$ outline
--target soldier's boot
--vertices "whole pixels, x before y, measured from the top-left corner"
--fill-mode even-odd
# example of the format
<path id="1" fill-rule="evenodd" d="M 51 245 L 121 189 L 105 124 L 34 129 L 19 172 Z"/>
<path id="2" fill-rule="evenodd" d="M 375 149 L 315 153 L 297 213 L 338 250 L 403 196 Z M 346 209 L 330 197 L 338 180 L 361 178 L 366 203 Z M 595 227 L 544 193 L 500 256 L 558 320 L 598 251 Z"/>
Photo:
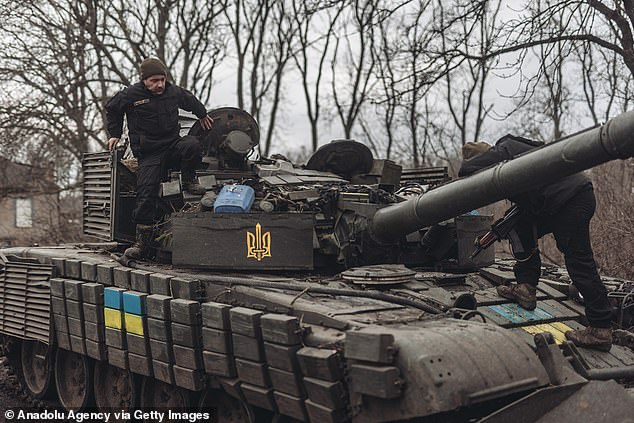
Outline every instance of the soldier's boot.
<path id="1" fill-rule="evenodd" d="M 520 283 L 507 286 L 502 284 L 496 288 L 499 295 L 513 301 L 518 304 L 523 308 L 527 310 L 534 310 L 536 307 L 536 287 L 527 283 Z"/>
<path id="2" fill-rule="evenodd" d="M 206 189 L 201 185 L 199 183 L 195 175 L 195 172 L 187 171 L 182 171 L 181 174 L 182 177 L 183 191 L 188 193 L 192 195 L 198 195 L 202 196 L 206 193 Z"/>
<path id="3" fill-rule="evenodd" d="M 147 256 L 150 244 L 152 239 L 153 233 L 153 225 L 136 224 L 136 238 L 134 244 L 130 247 L 125 250 L 124 254 L 124 258 L 128 260 L 139 260 L 144 258 Z"/>
<path id="4" fill-rule="evenodd" d="M 565 332 L 565 337 L 577 346 L 595 349 L 606 352 L 610 351 L 612 344 L 612 328 L 601 328 L 589 326 L 584 329 L 569 331 Z"/>

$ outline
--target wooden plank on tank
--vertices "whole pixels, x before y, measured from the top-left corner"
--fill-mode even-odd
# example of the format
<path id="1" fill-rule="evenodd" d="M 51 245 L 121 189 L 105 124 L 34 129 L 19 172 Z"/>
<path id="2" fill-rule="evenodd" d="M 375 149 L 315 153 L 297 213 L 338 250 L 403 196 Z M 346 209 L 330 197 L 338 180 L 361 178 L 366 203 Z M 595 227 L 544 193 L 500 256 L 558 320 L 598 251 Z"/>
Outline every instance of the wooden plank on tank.
<path id="1" fill-rule="evenodd" d="M 229 355 L 207 351 L 203 351 L 203 360 L 205 371 L 210 374 L 230 378 L 236 375 L 235 367 L 233 357 Z"/>
<path id="2" fill-rule="evenodd" d="M 146 297 L 147 313 L 149 317 L 166 321 L 170 321 L 170 303 L 173 297 L 159 294 L 151 294 Z"/>
<path id="3" fill-rule="evenodd" d="M 87 339 L 85 341 L 86 351 L 86 355 L 98 361 L 103 361 L 107 360 L 107 356 L 106 347 L 105 343 L 101 342 L 97 342 Z"/>
<path id="4" fill-rule="evenodd" d="M 235 307 L 230 310 L 230 319 L 232 332 L 258 339 L 261 339 L 260 318 L 265 313 L 255 310 L 242 307 Z"/>
<path id="5" fill-rule="evenodd" d="M 161 362 L 157 360 L 153 360 L 152 362 L 154 378 L 169 384 L 175 384 L 174 378 L 173 365 L 168 363 Z"/>
<path id="6" fill-rule="evenodd" d="M 125 332 L 117 329 L 105 327 L 105 332 L 106 344 L 108 347 L 112 347 L 120 349 L 126 349 L 126 341 Z"/>
<path id="7" fill-rule="evenodd" d="M 91 282 L 95 282 L 97 279 L 97 263 L 83 261 L 81 264 L 81 279 L 85 281 Z"/>
<path id="8" fill-rule="evenodd" d="M 390 333 L 385 332 L 363 331 L 346 331 L 345 354 L 346 358 L 377 363 L 389 364 L 393 362 L 397 349 L 394 343 L 394 336 Z"/>
<path id="9" fill-rule="evenodd" d="M 82 294 L 83 302 L 86 303 L 98 305 L 103 305 L 104 301 L 104 287 L 102 284 L 89 282 L 82 285 Z"/>
<path id="10" fill-rule="evenodd" d="M 264 342 L 265 355 L 268 365 L 279 369 L 291 372 L 299 372 L 299 365 L 296 354 L 302 348 L 301 345 L 287 346 L 280 345 Z"/>
<path id="11" fill-rule="evenodd" d="M 108 347 L 107 352 L 108 360 L 109 364 L 115 367 L 125 370 L 129 370 L 128 351 L 112 347 Z"/>
<path id="12" fill-rule="evenodd" d="M 129 352 L 144 356 L 150 357 L 151 356 L 149 343 L 148 338 L 130 333 L 126 333 L 127 348 Z"/>
<path id="13" fill-rule="evenodd" d="M 173 368 L 175 383 L 178 386 L 194 391 L 199 391 L 204 389 L 205 385 L 205 373 L 201 370 L 195 370 L 189 369 L 174 365 Z"/>
<path id="14" fill-rule="evenodd" d="M 122 266 L 118 266 L 113 268 L 113 281 L 114 285 L 125 290 L 131 289 L 130 275 L 131 269 Z"/>
<path id="15" fill-rule="evenodd" d="M 173 349 L 171 342 L 165 342 L 153 339 L 149 340 L 150 345 L 151 355 L 153 359 L 167 363 L 174 363 Z"/>
<path id="16" fill-rule="evenodd" d="M 149 277 L 152 272 L 147 271 L 143 270 L 136 269 L 131 271 L 131 289 L 135 291 L 146 293 L 150 293 L 150 279 Z"/>
<path id="17" fill-rule="evenodd" d="M 202 283 L 198 280 L 193 279 L 175 278 L 170 279 L 170 295 L 175 298 L 195 300 L 199 300 L 202 296 Z"/>
<path id="18" fill-rule="evenodd" d="M 203 348 L 206 350 L 226 354 L 232 354 L 232 347 L 231 332 L 207 327 L 203 327 L 202 330 Z"/>
<path id="19" fill-rule="evenodd" d="M 295 396 L 295 397 L 304 398 L 305 396 L 301 375 L 295 372 L 290 372 L 270 367 L 269 366 L 268 371 L 272 386 L 274 390 Z"/>
<path id="20" fill-rule="evenodd" d="M 199 348 L 193 348 L 177 345 L 172 345 L 173 351 L 174 360 L 176 364 L 181 367 L 194 370 L 202 369 L 204 368 L 202 360 L 202 350 Z"/>
<path id="21" fill-rule="evenodd" d="M 345 407 L 347 403 L 347 394 L 344 386 L 340 381 L 332 382 L 312 378 L 304 377 L 303 382 L 309 399 L 316 404 L 333 409 L 340 409 Z"/>
<path id="22" fill-rule="evenodd" d="M 118 266 L 118 264 L 110 263 L 97 264 L 97 282 L 98 282 L 107 286 L 111 286 L 114 285 L 113 269 Z"/>
<path id="23" fill-rule="evenodd" d="M 392 366 L 376 366 L 357 364 L 350 365 L 350 389 L 355 392 L 377 398 L 386 399 L 394 399 L 400 397 L 402 393 L 403 381 L 400 376 L 399 368 Z"/>
<path id="24" fill-rule="evenodd" d="M 272 389 L 251 385 L 243 382 L 240 386 L 242 392 L 248 403 L 264 409 L 272 411 L 276 411 L 276 407 Z"/>
<path id="25" fill-rule="evenodd" d="M 265 364 L 236 358 L 235 361 L 235 365 L 238 376 L 241 381 L 251 384 L 263 387 L 267 387 L 270 386 L 270 382 Z"/>
<path id="26" fill-rule="evenodd" d="M 336 350 L 315 348 L 309 347 L 304 347 L 297 352 L 297 356 L 302 372 L 304 376 L 331 381 L 340 380 L 343 376 L 342 364 L 340 355 Z"/>
<path id="27" fill-rule="evenodd" d="M 262 362 L 264 361 L 264 353 L 263 344 L 260 340 L 247 336 L 236 333 L 232 333 L 232 350 L 234 356 L 246 359 L 253 361 Z"/>
<path id="28" fill-rule="evenodd" d="M 96 323 L 104 327 L 104 309 L 103 305 L 91 304 L 87 303 L 83 303 L 83 310 L 84 320 L 88 322 Z"/>
<path id="29" fill-rule="evenodd" d="M 81 261 L 74 259 L 65 259 L 65 277 L 80 280 L 81 278 Z"/>
<path id="30" fill-rule="evenodd" d="M 83 308 L 80 302 L 68 299 L 66 299 L 66 312 L 67 316 L 77 319 L 83 320 Z"/>
<path id="31" fill-rule="evenodd" d="M 139 355 L 129 351 L 128 356 L 129 368 L 131 372 L 149 377 L 153 377 L 153 367 L 151 358 L 143 355 Z"/>
<path id="32" fill-rule="evenodd" d="M 202 345 L 201 338 L 201 326 L 189 326 L 177 323 L 171 323 L 171 333 L 173 345 L 174 344 L 191 347 L 198 347 Z"/>
<path id="33" fill-rule="evenodd" d="M 308 421 L 308 416 L 304 404 L 304 400 L 282 392 L 274 391 L 274 397 L 279 413 L 286 416 L 289 416 L 300 421 Z"/>
<path id="34" fill-rule="evenodd" d="M 170 312 L 171 322 L 180 323 L 187 325 L 198 325 L 202 324 L 200 303 L 198 301 L 183 299 L 173 299 L 170 304 Z"/>
<path id="35" fill-rule="evenodd" d="M 77 280 L 73 280 L 65 279 L 64 282 L 65 297 L 67 300 L 82 301 L 82 295 L 81 286 L 83 282 Z"/>
<path id="36" fill-rule="evenodd" d="M 225 304 L 212 302 L 202 303 L 201 307 L 203 319 L 203 325 L 210 328 L 218 329 L 224 331 L 231 331 L 230 320 L 230 312 L 231 306 Z"/>
<path id="37" fill-rule="evenodd" d="M 310 400 L 306 400 L 304 403 L 306 407 L 309 418 L 311 422 L 330 423 L 339 423 L 349 421 L 349 419 L 345 409 L 334 409 L 322 406 L 315 403 Z"/>
<path id="38" fill-rule="evenodd" d="M 170 287 L 170 281 L 173 277 L 171 275 L 167 275 L 156 273 L 154 273 L 149 276 L 149 290 L 150 294 L 156 294 L 168 296 L 171 296 Z"/>
<path id="39" fill-rule="evenodd" d="M 264 314 L 260 319 L 263 340 L 277 344 L 288 345 L 295 345 L 301 343 L 301 330 L 298 318 L 297 317 L 277 314 Z"/>
<path id="40" fill-rule="evenodd" d="M 151 339 L 153 339 L 166 342 L 169 341 L 171 342 L 171 327 L 170 323 L 163 320 L 149 318 L 147 319 L 148 329 L 148 334 Z"/>
<path id="41" fill-rule="evenodd" d="M 86 349 L 84 341 L 84 338 L 71 334 L 69 335 L 70 341 L 71 351 L 75 352 L 82 355 L 86 355 Z"/>

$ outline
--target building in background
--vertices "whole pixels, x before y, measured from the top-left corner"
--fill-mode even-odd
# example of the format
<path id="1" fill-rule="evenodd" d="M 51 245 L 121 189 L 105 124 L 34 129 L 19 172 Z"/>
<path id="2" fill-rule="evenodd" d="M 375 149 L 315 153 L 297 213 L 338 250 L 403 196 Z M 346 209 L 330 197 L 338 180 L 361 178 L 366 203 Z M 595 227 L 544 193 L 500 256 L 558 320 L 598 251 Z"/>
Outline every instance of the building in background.
<path id="1" fill-rule="evenodd" d="M 55 182 L 55 175 L 52 167 L 48 168 L 40 167 L 19 163 L 0 157 L 0 246 L 26 246 L 36 244 L 48 244 L 56 241 L 60 223 L 60 211 L 59 190 Z"/>

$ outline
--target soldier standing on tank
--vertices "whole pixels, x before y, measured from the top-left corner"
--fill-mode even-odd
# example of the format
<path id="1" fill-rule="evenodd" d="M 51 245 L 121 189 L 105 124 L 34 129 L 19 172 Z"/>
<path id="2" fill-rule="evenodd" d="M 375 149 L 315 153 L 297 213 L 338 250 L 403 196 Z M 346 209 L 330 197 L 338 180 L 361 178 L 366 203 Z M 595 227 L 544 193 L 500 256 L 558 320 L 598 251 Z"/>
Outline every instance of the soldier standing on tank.
<path id="1" fill-rule="evenodd" d="M 528 311 L 536 308 L 536 289 L 541 273 L 541 261 L 536 239 L 553 232 L 557 247 L 563 254 L 567 270 L 573 284 L 582 295 L 586 306 L 586 315 L 590 325 L 582 330 L 567 331 L 564 335 L 576 345 L 609 351 L 612 343 L 612 330 L 611 326 L 612 308 L 608 300 L 607 291 L 600 278 L 593 256 L 588 226 L 596 208 L 596 202 L 591 181 L 580 172 L 528 193 L 509 199 L 519 206 L 521 217 L 515 228 L 522 245 L 521 252 L 514 251 L 516 262 L 514 272 L 517 282 L 509 286 L 497 286 L 498 294 L 517 303 Z M 463 149 L 463 160 L 458 176 L 466 176 L 499 162 L 511 159 L 527 151 L 537 148 L 543 144 L 517 136 L 505 135 L 494 146 L 481 142 L 466 143 Z"/>
<path id="2" fill-rule="evenodd" d="M 165 176 L 168 169 L 180 168 L 184 191 L 197 195 L 204 195 L 205 189 L 197 182 L 195 170 L 202 160 L 202 149 L 198 140 L 192 136 L 180 137 L 178 108 L 193 112 L 199 119 L 203 129 L 210 130 L 213 124 L 212 118 L 208 115 L 204 106 L 192 93 L 167 81 L 168 70 L 160 60 L 155 58 L 146 58 L 139 67 L 141 81 L 125 88 L 106 103 L 107 129 L 109 134 L 108 147 L 112 150 L 120 140 L 123 130 L 124 115 L 127 121 L 131 150 L 138 161 L 136 202 L 132 217 L 136 225 L 136 242 L 123 253 L 127 259 L 139 259 L 146 256 L 153 230 L 153 225 L 159 217 L 157 211 L 160 182 Z"/>

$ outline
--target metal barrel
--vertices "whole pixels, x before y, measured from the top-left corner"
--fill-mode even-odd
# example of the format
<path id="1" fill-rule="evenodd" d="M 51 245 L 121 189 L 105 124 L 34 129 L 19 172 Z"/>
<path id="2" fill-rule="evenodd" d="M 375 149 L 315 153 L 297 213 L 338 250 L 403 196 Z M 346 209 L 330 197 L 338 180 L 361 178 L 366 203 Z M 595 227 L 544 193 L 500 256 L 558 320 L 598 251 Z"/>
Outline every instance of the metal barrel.
<path id="1" fill-rule="evenodd" d="M 615 159 L 626 159 L 634 156 L 634 111 L 629 111 L 614 118 L 602 125 L 546 145 L 538 149 L 528 152 L 509 161 L 502 162 L 468 177 L 459 179 L 404 202 L 378 210 L 370 224 L 370 234 L 377 241 L 384 243 L 394 242 L 404 235 L 503 199 L 536 189 L 559 179 Z"/>

